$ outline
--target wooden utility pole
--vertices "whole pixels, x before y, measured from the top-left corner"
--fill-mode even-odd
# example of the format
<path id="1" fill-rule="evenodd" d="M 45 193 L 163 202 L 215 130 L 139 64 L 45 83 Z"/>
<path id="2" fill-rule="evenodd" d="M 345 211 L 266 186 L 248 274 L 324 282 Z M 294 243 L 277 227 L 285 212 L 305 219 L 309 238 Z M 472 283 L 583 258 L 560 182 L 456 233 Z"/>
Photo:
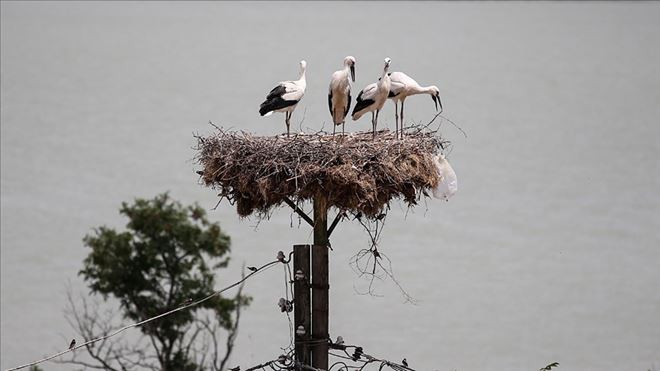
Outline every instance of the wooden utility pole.
<path id="1" fill-rule="evenodd" d="M 310 245 L 294 245 L 293 263 L 294 267 L 294 321 L 296 333 L 295 338 L 295 350 L 296 360 L 304 365 L 311 365 L 311 356 L 310 349 L 308 342 L 311 337 L 311 304 L 310 279 L 311 275 L 310 264 Z"/>
<path id="2" fill-rule="evenodd" d="M 313 342 L 312 355 L 312 366 L 318 369 L 324 370 L 328 370 L 328 343 L 329 305 L 328 250 L 329 246 L 328 235 L 327 217 L 328 207 L 326 195 L 319 193 L 314 198 L 313 202 L 314 222 L 314 245 L 312 248 L 312 338 Z"/>

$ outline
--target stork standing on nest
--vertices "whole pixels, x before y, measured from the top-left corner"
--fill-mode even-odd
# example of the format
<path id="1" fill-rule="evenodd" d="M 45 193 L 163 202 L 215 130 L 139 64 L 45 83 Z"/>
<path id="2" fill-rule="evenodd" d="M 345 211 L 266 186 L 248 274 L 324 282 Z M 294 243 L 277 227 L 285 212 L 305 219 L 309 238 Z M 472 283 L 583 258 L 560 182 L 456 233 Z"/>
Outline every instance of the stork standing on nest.
<path id="1" fill-rule="evenodd" d="M 259 112 L 261 116 L 267 116 L 275 112 L 285 112 L 285 122 L 287 129 L 287 137 L 289 137 L 290 129 L 290 119 L 295 108 L 304 95 L 306 88 L 306 79 L 305 74 L 307 63 L 303 59 L 300 63 L 300 76 L 298 80 L 292 81 L 285 81 L 281 82 L 274 88 L 270 91 L 265 100 L 260 106 Z"/>
<path id="2" fill-rule="evenodd" d="M 420 86 L 416 81 L 404 73 L 402 72 L 393 72 L 389 74 L 391 85 L 388 97 L 395 103 L 395 107 L 396 129 L 397 127 L 396 137 L 399 138 L 399 123 L 401 123 L 401 137 L 403 137 L 404 123 L 404 104 L 405 100 L 408 96 L 420 94 L 429 94 L 434 102 L 437 111 L 442 112 L 442 106 L 439 94 L 439 90 L 435 85 L 424 87 Z M 401 110 L 399 115 L 398 105 L 399 101 L 401 104 Z"/>
<path id="3" fill-rule="evenodd" d="M 342 135 L 344 132 L 345 118 L 350 109 L 351 101 L 351 94 L 350 96 L 351 85 L 349 79 L 349 72 L 350 74 L 350 79 L 355 83 L 355 58 L 351 56 L 347 56 L 344 60 L 344 68 L 333 73 L 331 79 L 329 87 L 328 102 L 330 113 L 333 119 L 333 136 L 337 125 L 342 125 Z"/>
<path id="4" fill-rule="evenodd" d="M 391 63 L 391 59 L 386 57 L 384 61 L 385 63 L 381 77 L 377 83 L 373 83 L 364 88 L 358 95 L 356 104 L 352 114 L 352 119 L 355 121 L 367 112 L 371 112 L 372 115 L 373 136 L 375 139 L 378 115 L 388 97 L 391 82 L 387 72 Z"/>

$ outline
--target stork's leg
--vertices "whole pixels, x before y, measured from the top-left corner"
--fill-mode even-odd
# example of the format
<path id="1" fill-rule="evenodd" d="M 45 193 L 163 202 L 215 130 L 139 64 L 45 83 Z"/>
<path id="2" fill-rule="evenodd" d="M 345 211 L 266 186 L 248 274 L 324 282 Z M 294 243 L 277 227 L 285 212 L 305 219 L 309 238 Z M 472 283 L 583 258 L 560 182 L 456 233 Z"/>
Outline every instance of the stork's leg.
<path id="1" fill-rule="evenodd" d="M 287 138 L 289 138 L 290 134 L 290 122 L 291 112 L 286 112 L 285 115 L 285 121 L 287 129 Z"/>
<path id="2" fill-rule="evenodd" d="M 378 119 L 379 113 L 380 110 L 376 110 L 376 112 L 374 124 L 374 136 L 376 131 Z"/>
<path id="3" fill-rule="evenodd" d="M 403 139 L 404 135 L 404 104 L 405 100 L 402 100 L 401 103 L 401 110 L 400 114 L 401 120 L 401 139 Z"/>
<path id="4" fill-rule="evenodd" d="M 398 139 L 398 127 L 399 122 L 398 109 L 398 105 L 397 101 L 394 101 L 395 105 L 395 117 L 396 125 L 395 138 Z"/>
<path id="5" fill-rule="evenodd" d="M 345 118 L 343 122 L 342 120 L 342 138 L 345 134 Z"/>
<path id="6" fill-rule="evenodd" d="M 375 120 L 375 114 L 372 110 L 371 114 L 372 112 L 372 135 L 375 140 L 376 121 Z"/>
<path id="7" fill-rule="evenodd" d="M 332 122 L 333 126 L 333 137 L 334 137 L 336 130 L 336 124 L 334 122 L 334 118 L 333 120 L 333 124 Z"/>

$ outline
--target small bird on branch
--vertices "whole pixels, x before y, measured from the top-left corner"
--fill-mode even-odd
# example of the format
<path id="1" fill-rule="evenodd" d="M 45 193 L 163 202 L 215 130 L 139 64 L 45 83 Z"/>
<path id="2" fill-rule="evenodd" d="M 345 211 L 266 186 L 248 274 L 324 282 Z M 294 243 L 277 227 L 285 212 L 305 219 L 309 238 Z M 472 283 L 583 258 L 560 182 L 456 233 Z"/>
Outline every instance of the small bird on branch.
<path id="1" fill-rule="evenodd" d="M 538 370 L 541 371 L 550 371 L 552 368 L 560 366 L 558 362 L 553 362 L 544 367 Z"/>
<path id="2" fill-rule="evenodd" d="M 70 350 L 74 348 L 76 344 L 76 342 L 75 338 L 73 339 L 71 340 L 73 341 L 71 341 L 68 349 Z"/>

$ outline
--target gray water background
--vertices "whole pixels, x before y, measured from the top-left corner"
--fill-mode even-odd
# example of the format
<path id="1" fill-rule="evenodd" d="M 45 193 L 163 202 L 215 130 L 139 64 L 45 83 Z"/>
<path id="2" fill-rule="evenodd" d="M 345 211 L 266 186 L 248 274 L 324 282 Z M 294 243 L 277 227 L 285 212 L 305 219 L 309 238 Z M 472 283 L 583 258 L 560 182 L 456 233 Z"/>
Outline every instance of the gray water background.
<path id="1" fill-rule="evenodd" d="M 459 191 L 450 202 L 430 201 L 411 211 L 395 201 L 379 248 L 392 259 L 398 280 L 419 303 L 410 306 L 390 281 L 376 283 L 380 298 L 356 294 L 365 287 L 349 266 L 350 257 L 369 242 L 357 223 L 342 223 L 332 237 L 330 334 L 364 346 L 367 351 L 397 361 L 404 357 L 418 370 L 535 370 L 556 360 L 563 371 L 660 369 L 660 31 L 660 3 L 317 3 L 129 3 L 125 2 L 19 3 L 1 2 L 1 368 L 11 367 L 63 349 L 75 335 L 63 319 L 67 281 L 82 294 L 86 291 L 77 273 L 87 252 L 80 240 L 94 225 L 124 226 L 117 211 L 121 202 L 169 190 L 174 198 L 212 208 L 217 201 L 214 192 L 197 184 L 193 133 L 212 134 L 208 122 L 269 136 L 284 131 L 283 116 L 258 117 L 257 106 L 276 81 L 297 78 L 299 59 L 308 60 L 308 89 L 292 120 L 308 132 L 330 127 L 325 96 L 329 77 L 349 53 L 357 58 L 357 90 L 378 78 L 384 56 L 392 57 L 392 69 L 405 71 L 422 83 L 439 85 L 446 115 L 467 131 L 467 139 L 445 121 L 440 132 L 455 143 L 449 158 L 459 178 Z M 271 260 L 277 251 L 312 240 L 309 229 L 283 208 L 258 225 L 254 218 L 241 221 L 228 203 L 209 213 L 233 238 L 232 266 L 218 273 L 218 288 L 238 277 L 241 264 L 255 265 Z M 275 305 L 282 292 L 282 273 L 278 268 L 250 281 L 245 290 L 255 298 L 244 314 L 232 365 L 250 366 L 275 357 L 288 342 L 287 322 Z M 432 100 L 424 96 L 407 100 L 407 121 L 426 122 L 433 116 Z M 393 107 L 389 102 L 381 114 L 381 127 L 394 127 Z M 368 118 L 346 124 L 349 131 L 370 129 Z M 71 369 L 46 363 L 45 370 Z"/>

